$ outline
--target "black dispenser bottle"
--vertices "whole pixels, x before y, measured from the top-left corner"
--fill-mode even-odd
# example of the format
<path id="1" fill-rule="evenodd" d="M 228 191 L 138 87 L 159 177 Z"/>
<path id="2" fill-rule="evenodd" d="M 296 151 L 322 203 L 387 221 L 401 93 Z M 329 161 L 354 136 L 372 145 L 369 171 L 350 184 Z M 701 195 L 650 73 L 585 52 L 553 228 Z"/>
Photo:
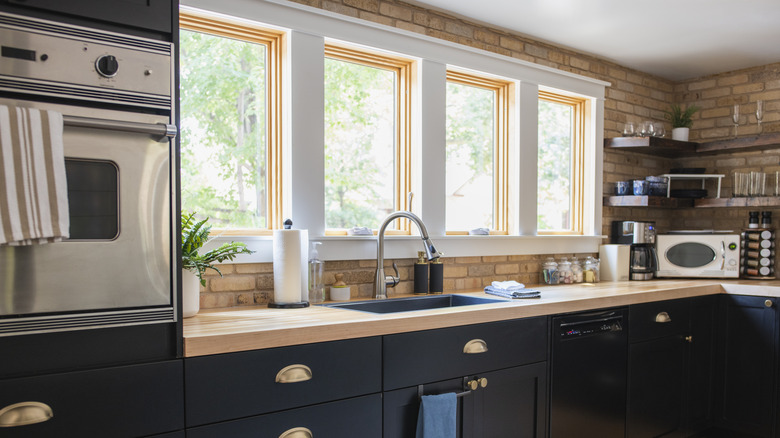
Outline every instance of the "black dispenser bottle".
<path id="1" fill-rule="evenodd" d="M 424 251 L 418 251 L 418 259 L 414 266 L 414 286 L 413 293 L 417 295 L 424 295 L 428 293 L 428 275 L 429 277 L 428 265 Z"/>

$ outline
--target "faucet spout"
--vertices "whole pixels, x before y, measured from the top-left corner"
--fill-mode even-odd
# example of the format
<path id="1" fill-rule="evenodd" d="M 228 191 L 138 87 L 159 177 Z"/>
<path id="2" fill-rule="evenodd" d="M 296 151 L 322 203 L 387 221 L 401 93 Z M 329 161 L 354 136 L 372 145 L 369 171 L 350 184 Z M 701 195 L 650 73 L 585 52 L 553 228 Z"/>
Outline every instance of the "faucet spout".
<path id="1" fill-rule="evenodd" d="M 387 287 L 394 287 L 400 280 L 397 270 L 394 263 L 395 276 L 386 276 L 384 270 L 384 240 L 385 230 L 392 220 L 399 218 L 406 218 L 415 223 L 419 230 L 424 246 L 425 253 L 428 260 L 434 260 L 440 258 L 441 254 L 435 247 L 428 235 L 427 229 L 421 219 L 414 214 L 408 211 L 396 211 L 387 216 L 383 222 L 377 235 L 377 269 L 375 278 L 374 299 L 387 299 Z"/>

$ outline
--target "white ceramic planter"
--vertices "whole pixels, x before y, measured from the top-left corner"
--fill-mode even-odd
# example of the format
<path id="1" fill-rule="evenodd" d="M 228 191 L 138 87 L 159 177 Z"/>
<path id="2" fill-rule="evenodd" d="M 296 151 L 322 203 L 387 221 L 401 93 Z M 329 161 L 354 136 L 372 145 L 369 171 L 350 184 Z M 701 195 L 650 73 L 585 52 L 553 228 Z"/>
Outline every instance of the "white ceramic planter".
<path id="1" fill-rule="evenodd" d="M 673 128 L 672 133 L 672 138 L 673 140 L 684 141 L 688 141 L 689 137 L 689 128 L 681 127 L 677 127 L 679 128 Z"/>
<path id="2" fill-rule="evenodd" d="M 182 316 L 185 318 L 191 317 L 197 314 L 199 310 L 200 292 L 200 282 L 198 276 L 189 270 L 183 269 L 182 272 Z"/>

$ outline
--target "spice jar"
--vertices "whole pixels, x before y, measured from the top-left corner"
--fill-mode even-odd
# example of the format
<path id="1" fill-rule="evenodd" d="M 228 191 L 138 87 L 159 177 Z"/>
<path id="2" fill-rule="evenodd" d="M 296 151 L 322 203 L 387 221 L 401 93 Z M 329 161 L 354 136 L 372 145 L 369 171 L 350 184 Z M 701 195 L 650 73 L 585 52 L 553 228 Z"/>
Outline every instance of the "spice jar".
<path id="1" fill-rule="evenodd" d="M 571 262 L 572 266 L 573 280 L 574 283 L 582 283 L 584 277 L 583 273 L 583 269 L 580 261 L 575 256 Z"/>
<path id="2" fill-rule="evenodd" d="M 583 273 L 584 281 L 590 283 L 595 283 L 599 282 L 599 260 L 591 256 L 587 256 L 583 268 Z"/>
<path id="3" fill-rule="evenodd" d="M 558 265 L 559 275 L 559 283 L 567 284 L 571 284 L 574 280 L 572 268 L 572 264 L 565 257 L 561 259 Z"/>
<path id="4" fill-rule="evenodd" d="M 559 278 L 558 265 L 551 256 L 542 264 L 542 279 L 543 283 L 548 284 L 558 284 Z"/>

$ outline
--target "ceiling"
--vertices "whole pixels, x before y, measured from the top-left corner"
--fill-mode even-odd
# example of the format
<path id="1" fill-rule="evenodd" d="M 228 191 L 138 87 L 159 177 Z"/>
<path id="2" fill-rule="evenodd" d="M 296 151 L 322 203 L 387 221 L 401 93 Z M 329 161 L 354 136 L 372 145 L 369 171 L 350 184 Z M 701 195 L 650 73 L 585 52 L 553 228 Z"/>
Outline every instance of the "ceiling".
<path id="1" fill-rule="evenodd" d="M 523 34 L 529 37 L 597 56 L 627 67 L 676 81 L 776 62 L 780 62 L 780 0 L 487 0 L 415 0 L 411 3 L 453 14 L 477 22 Z"/>

